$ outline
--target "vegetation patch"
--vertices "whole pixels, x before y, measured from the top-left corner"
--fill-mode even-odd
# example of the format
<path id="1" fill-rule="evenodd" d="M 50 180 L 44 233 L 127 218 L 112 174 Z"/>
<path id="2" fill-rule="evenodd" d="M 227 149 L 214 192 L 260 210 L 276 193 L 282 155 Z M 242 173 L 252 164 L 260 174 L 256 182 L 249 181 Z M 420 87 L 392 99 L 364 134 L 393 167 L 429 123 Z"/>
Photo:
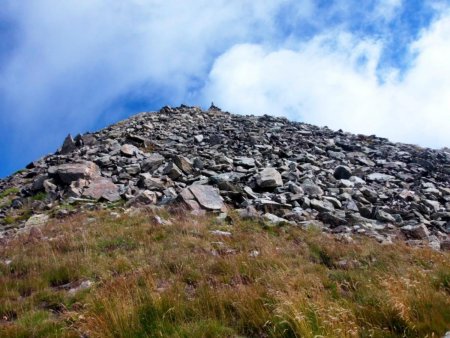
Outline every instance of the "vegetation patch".
<path id="1" fill-rule="evenodd" d="M 0 337 L 168 337 L 441 337 L 450 327 L 450 253 L 437 252 L 427 248 L 411 248 L 402 243 L 384 246 L 368 238 L 356 238 L 353 243 L 342 242 L 334 237 L 315 230 L 287 226 L 266 228 L 257 222 L 242 220 L 230 213 L 231 225 L 221 224 L 212 216 L 196 217 L 182 213 L 172 213 L 162 210 L 157 216 L 170 221 L 170 225 L 157 222 L 153 211 L 145 211 L 132 215 L 119 215 L 106 211 L 79 214 L 60 220 L 54 220 L 41 228 L 43 239 L 29 242 L 26 232 L 0 247 Z M 212 231 L 220 229 L 232 232 L 230 237 Z"/>
<path id="2" fill-rule="evenodd" d="M 0 193 L 0 199 L 3 198 L 13 195 L 15 195 L 19 193 L 19 189 L 15 187 L 10 188 L 6 189 Z"/>

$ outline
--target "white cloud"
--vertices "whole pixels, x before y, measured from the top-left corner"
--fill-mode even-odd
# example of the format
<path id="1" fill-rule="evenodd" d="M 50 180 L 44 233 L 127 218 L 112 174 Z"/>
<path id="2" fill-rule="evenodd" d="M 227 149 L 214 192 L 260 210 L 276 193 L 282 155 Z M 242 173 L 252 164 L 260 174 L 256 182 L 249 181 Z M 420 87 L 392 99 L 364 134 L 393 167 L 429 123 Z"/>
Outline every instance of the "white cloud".
<path id="1" fill-rule="evenodd" d="M 450 34 L 450 14 L 446 12 L 412 44 L 411 49 L 416 55 L 415 61 L 400 79 L 395 70 L 385 71 L 383 81 L 379 81 L 377 74 L 382 41 L 362 40 L 348 33 L 337 32 L 319 36 L 306 43 L 301 44 L 295 49 L 268 50 L 257 44 L 243 44 L 235 46 L 221 56 L 215 63 L 209 75 L 209 82 L 204 91 L 205 98 L 213 98 L 215 103 L 230 111 L 261 114 L 266 113 L 281 115 L 311 123 L 344 129 L 349 131 L 388 137 L 392 140 L 437 147 L 450 146 Z"/>
<path id="2" fill-rule="evenodd" d="M 379 0 L 379 1 L 376 5 L 373 13 L 375 17 L 377 17 L 381 18 L 385 20 L 389 20 L 393 18 L 395 14 L 401 7 L 404 1 L 400 0 Z"/>
<path id="3" fill-rule="evenodd" d="M 415 118 L 407 120 L 415 124 L 405 128 L 404 135 L 397 132 L 394 139 L 438 145 L 438 134 L 430 131 L 413 139 L 411 130 L 425 127 L 417 121 L 427 113 L 432 127 L 436 108 L 448 103 L 444 98 L 447 91 L 448 63 L 439 59 L 440 55 L 448 55 L 445 20 L 441 19 L 442 28 L 437 24 L 413 46 L 420 55 L 414 67 L 402 81 L 397 80 L 394 71 L 385 75 L 390 77 L 383 86 L 377 82 L 376 69 L 382 44 L 377 41 L 366 40 L 344 33 L 320 35 L 305 43 L 303 33 L 328 32 L 332 26 L 344 30 L 363 19 L 377 27 L 385 25 L 401 8 L 402 0 L 376 0 L 373 13 L 368 9 L 371 5 L 354 0 L 337 0 L 323 6 L 312 0 L 190 0 L 126 0 L 118 1 L 96 0 L 32 0 L 26 1 L 4 0 L 0 9 L 0 15 L 13 25 L 14 48 L 3 54 L 0 69 L 0 129 L 7 131 L 6 154 L 16 167 L 16 154 L 20 154 L 22 164 L 56 148 L 68 131 L 74 133 L 104 126 L 99 121 L 104 123 L 123 118 L 134 111 L 111 111 L 112 104 L 134 89 L 141 93 L 148 91 L 150 97 L 162 98 L 159 91 L 164 91 L 173 103 L 208 104 L 212 100 L 240 112 L 272 112 L 302 119 L 312 123 L 339 125 L 351 131 L 377 132 L 382 135 L 391 135 L 385 125 L 391 115 L 398 118 L 398 106 Z M 431 82 L 425 89 L 416 84 Z M 209 84 L 202 90 L 201 86 L 207 78 Z M 439 131 L 447 124 L 437 122 Z M 114 116 L 101 116 L 106 111 Z"/>
<path id="4" fill-rule="evenodd" d="M 189 84 L 193 77 L 201 79 L 206 77 L 214 57 L 236 43 L 272 35 L 274 14 L 286 0 L 264 1 L 221 0 L 217 1 L 199 0 L 188 1 L 146 0 L 111 1 L 103 0 L 37 0 L 23 1 L 7 0 L 3 9 L 16 24 L 18 40 L 7 61 L 0 70 L 0 123 L 6 125 L 16 141 L 9 147 L 26 151 L 30 159 L 45 151 L 53 150 L 68 132 L 80 132 L 99 126 L 95 123 L 106 107 L 133 88 L 153 90 L 148 96 L 155 96 L 160 88 L 169 88 L 172 102 L 181 102 L 188 96 Z M 125 117 L 123 112 L 114 118 Z"/>

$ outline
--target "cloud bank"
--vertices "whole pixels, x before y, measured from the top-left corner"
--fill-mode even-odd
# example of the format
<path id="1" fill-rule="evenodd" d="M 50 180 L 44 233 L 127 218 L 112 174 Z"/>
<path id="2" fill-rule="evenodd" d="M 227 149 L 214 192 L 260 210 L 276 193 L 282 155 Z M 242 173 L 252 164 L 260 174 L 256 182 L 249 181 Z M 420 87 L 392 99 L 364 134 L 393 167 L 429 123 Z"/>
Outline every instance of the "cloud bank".
<path id="1" fill-rule="evenodd" d="M 416 55 L 411 66 L 402 76 L 396 69 L 380 69 L 380 58 L 383 42 L 371 39 L 363 40 L 349 33 L 339 32 L 318 36 L 305 43 L 299 42 L 297 48 L 271 50 L 257 44 L 243 44 L 235 46 L 217 59 L 209 75 L 209 82 L 205 90 L 205 97 L 214 97 L 218 104 L 232 111 L 261 114 L 266 113 L 287 116 L 293 119 L 360 133 L 381 135 L 393 140 L 437 147 L 449 146 L 450 139 L 450 15 L 444 15 L 428 29 L 424 30 L 418 39 L 410 45 L 410 53 Z"/>
<path id="2" fill-rule="evenodd" d="M 374 133 L 400 141 L 435 147 L 449 145 L 450 76 L 449 69 L 449 11 L 445 1 L 434 0 L 421 5 L 413 0 L 373 0 L 362 3 L 355 0 L 337 0 L 326 2 L 307 0 L 220 0 L 216 1 L 132 0 L 112 2 L 104 0 L 35 0 L 25 1 L 5 0 L 0 9 L 0 123 L 2 162 L 0 166 L 0 178 L 44 154 L 55 150 L 68 132 L 75 133 L 101 128 L 142 109 L 151 110 L 166 104 L 186 104 L 208 106 L 211 101 L 231 111 L 243 113 L 270 113 L 287 116 L 293 119 L 364 133 Z"/>

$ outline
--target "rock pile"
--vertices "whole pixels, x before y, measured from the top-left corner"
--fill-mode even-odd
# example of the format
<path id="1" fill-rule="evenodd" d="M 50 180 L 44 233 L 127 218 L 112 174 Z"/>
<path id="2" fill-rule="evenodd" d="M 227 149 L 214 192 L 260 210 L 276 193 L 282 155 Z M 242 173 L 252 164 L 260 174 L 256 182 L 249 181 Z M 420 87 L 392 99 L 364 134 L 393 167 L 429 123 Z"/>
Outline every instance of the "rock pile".
<path id="1" fill-rule="evenodd" d="M 18 186 L 21 192 L 0 209 L 0 229 L 6 230 L 18 227 L 5 221 L 12 210 L 30 204 L 34 214 L 69 203 L 123 203 L 127 206 L 152 204 L 163 205 L 180 203 L 196 213 L 208 211 L 225 212 L 227 208 L 234 208 L 244 217 L 258 217 L 272 224 L 288 223 L 303 226 L 314 224 L 334 233 L 365 234 L 387 242 L 394 238 L 401 238 L 414 243 L 427 243 L 437 249 L 450 247 L 450 153 L 448 149 L 436 150 L 422 148 L 412 145 L 392 143 L 386 139 L 373 136 L 356 135 L 291 121 L 281 117 L 232 115 L 213 106 L 207 111 L 183 105 L 177 108 L 164 107 L 158 113 L 141 113 L 95 133 L 67 137 L 59 151 L 28 165 L 26 169 L 0 182 L 0 192 Z M 41 201 L 32 198 L 37 194 L 43 197 Z"/>

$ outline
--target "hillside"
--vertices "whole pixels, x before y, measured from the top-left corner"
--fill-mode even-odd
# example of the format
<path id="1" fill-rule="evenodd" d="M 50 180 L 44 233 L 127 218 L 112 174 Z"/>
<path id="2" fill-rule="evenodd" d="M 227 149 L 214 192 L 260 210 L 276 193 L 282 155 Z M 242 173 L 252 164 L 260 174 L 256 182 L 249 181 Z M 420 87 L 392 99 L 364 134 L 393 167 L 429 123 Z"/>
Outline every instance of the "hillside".
<path id="1" fill-rule="evenodd" d="M 178 211 L 169 212 L 165 209 L 132 209 L 123 214 L 115 211 L 86 212 L 60 220 L 54 220 L 28 233 L 23 233 L 0 247 L 0 337 L 274 337 L 442 337 L 450 327 L 450 255 L 430 248 L 409 247 L 401 242 L 385 246 L 365 236 L 355 236 L 353 241 L 323 233 L 312 225 L 306 229 L 290 226 L 274 227 L 250 220 L 243 220 L 232 211 L 228 220 L 222 222 L 212 215 L 194 216 Z"/>
<path id="2" fill-rule="evenodd" d="M 29 164 L 27 168 L 0 182 L 0 232 L 15 232 L 28 222 L 28 226 L 45 221 L 48 216 L 64 216 L 79 208 L 95 208 L 116 205 L 132 206 L 181 204 L 198 214 L 205 211 L 221 212 L 234 207 L 242 217 L 262 218 L 273 224 L 288 223 L 303 226 L 313 222 L 325 231 L 347 235 L 364 234 L 386 243 L 399 238 L 417 244 L 429 245 L 436 249 L 449 247 L 448 235 L 450 227 L 450 153 L 445 150 L 424 149 L 413 145 L 394 144 L 385 139 L 373 136 L 355 135 L 270 116 L 250 116 L 234 115 L 213 107 L 206 111 L 193 107 L 182 106 L 177 108 L 164 107 L 158 113 L 141 113 L 95 133 L 67 137 L 59 151 Z"/>
<path id="3" fill-rule="evenodd" d="M 423 337 L 440 337 L 450 330 L 450 155 L 448 149 L 436 150 L 392 142 L 375 136 L 355 135 L 276 117 L 234 115 L 213 106 L 206 112 L 196 107 L 181 106 L 177 108 L 164 107 L 158 112 L 141 113 L 97 132 L 67 137 L 58 151 L 31 163 L 24 169 L 0 181 L 0 337 Z"/>

